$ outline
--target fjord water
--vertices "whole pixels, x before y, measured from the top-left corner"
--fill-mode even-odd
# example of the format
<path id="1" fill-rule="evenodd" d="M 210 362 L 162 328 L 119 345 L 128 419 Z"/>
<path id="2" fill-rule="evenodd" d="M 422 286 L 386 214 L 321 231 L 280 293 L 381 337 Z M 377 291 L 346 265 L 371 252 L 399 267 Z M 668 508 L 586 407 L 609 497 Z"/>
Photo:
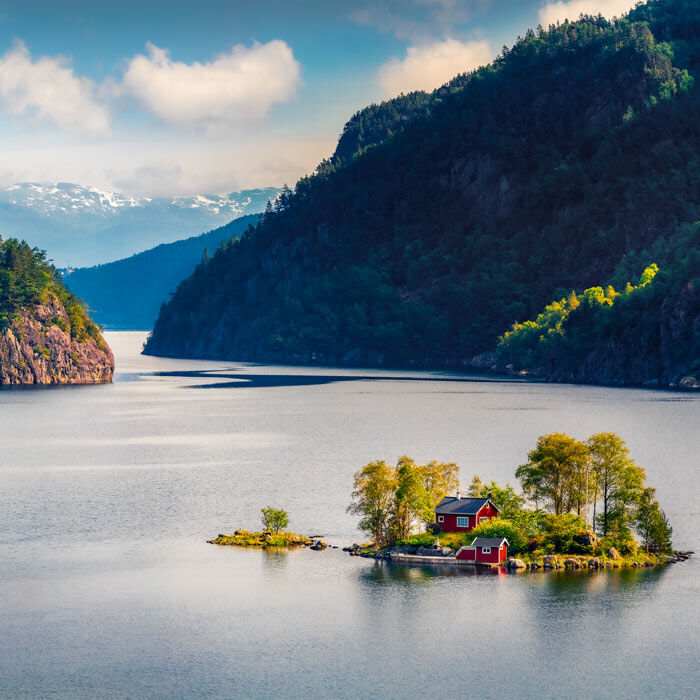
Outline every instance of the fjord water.
<path id="1" fill-rule="evenodd" d="M 404 697 L 408 696 L 697 697 L 700 638 L 698 559 L 661 570 L 634 570 L 586 574 L 536 573 L 515 575 L 397 567 L 347 556 L 339 550 L 268 553 L 210 546 L 205 539 L 239 527 L 256 528 L 261 505 L 287 508 L 293 529 L 342 545 L 360 540 L 355 517 L 346 513 L 353 471 L 369 460 L 409 454 L 418 460 L 457 460 L 464 483 L 476 472 L 488 480 L 509 481 L 540 433 L 563 430 L 581 438 L 605 429 L 621 433 L 646 471 L 673 525 L 675 545 L 693 549 L 700 543 L 700 397 L 691 394 L 499 381 L 451 374 L 269 367 L 139 356 L 143 333 L 107 333 L 118 362 L 114 385 L 0 391 L 0 697 Z"/>

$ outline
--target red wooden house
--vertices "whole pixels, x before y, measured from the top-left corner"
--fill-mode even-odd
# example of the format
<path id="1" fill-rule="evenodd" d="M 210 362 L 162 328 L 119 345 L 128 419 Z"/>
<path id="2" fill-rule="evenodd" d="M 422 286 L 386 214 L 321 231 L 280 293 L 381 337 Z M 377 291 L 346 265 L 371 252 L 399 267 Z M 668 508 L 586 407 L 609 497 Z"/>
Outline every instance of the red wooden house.
<path id="1" fill-rule="evenodd" d="M 458 491 L 455 497 L 444 497 L 435 508 L 435 522 L 442 532 L 469 532 L 481 522 L 498 517 L 499 511 L 490 498 L 463 498 Z"/>
<path id="2" fill-rule="evenodd" d="M 507 560 L 508 554 L 508 542 L 506 538 L 482 538 L 476 537 L 473 541 L 471 545 L 461 547 L 455 555 L 458 560 L 472 561 L 476 564 L 498 564 L 503 563 Z"/>

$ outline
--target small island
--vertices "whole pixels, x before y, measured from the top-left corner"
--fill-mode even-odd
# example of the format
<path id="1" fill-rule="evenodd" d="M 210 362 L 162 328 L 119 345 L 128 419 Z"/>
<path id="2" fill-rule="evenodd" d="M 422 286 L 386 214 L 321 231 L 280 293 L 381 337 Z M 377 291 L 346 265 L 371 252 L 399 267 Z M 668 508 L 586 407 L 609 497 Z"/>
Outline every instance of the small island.
<path id="1" fill-rule="evenodd" d="M 322 550 L 327 548 L 328 544 L 319 537 L 314 538 L 283 530 L 289 523 L 289 517 L 285 510 L 268 507 L 261 508 L 263 531 L 253 532 L 238 528 L 232 535 L 220 534 L 215 538 L 206 542 L 211 544 L 255 548 L 291 548 L 308 547 L 315 550 Z"/>
<path id="2" fill-rule="evenodd" d="M 92 321 L 81 303 L 64 285 L 57 270 L 46 261 L 45 253 L 15 239 L 0 240 L 0 385 L 53 384 L 89 384 L 111 382 L 114 370 L 114 358 L 102 335 L 100 328 Z"/>
<path id="3" fill-rule="evenodd" d="M 514 472 L 523 490 L 519 494 L 511 484 L 486 483 L 475 475 L 466 494 L 460 493 L 457 464 L 436 462 L 420 465 L 404 455 L 394 466 L 379 460 L 366 465 L 355 474 L 353 496 L 349 511 L 361 516 L 360 529 L 371 537 L 370 543 L 344 548 L 351 554 L 416 565 L 435 564 L 511 569 L 562 569 L 585 570 L 660 566 L 687 559 L 692 552 L 673 551 L 671 540 L 672 529 L 655 496 L 655 490 L 647 485 L 645 470 L 632 461 L 627 445 L 617 434 L 605 432 L 590 436 L 585 443 L 560 432 L 541 436 L 526 462 Z"/>

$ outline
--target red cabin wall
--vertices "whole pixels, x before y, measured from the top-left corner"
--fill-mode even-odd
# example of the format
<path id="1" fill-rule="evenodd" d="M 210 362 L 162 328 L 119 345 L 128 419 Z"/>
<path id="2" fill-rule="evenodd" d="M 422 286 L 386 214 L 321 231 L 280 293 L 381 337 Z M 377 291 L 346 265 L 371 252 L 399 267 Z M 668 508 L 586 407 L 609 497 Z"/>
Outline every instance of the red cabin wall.
<path id="1" fill-rule="evenodd" d="M 475 557 L 475 550 L 462 550 L 457 554 L 456 558 L 460 560 L 474 561 Z"/>
<path id="2" fill-rule="evenodd" d="M 481 563 L 497 564 L 503 562 L 507 559 L 507 545 L 504 544 L 503 548 L 496 548 L 492 547 L 490 554 L 483 554 L 482 547 L 477 547 L 476 550 L 477 553 L 476 558 L 476 562 Z"/>
<path id="3" fill-rule="evenodd" d="M 470 532 L 478 523 L 480 518 L 485 517 L 489 519 L 494 518 L 498 516 L 498 512 L 494 506 L 490 503 L 485 503 L 476 515 L 472 514 L 467 516 L 448 514 L 443 515 L 444 521 L 439 523 L 437 514 L 435 517 L 435 523 L 441 527 L 443 532 L 458 533 Z M 469 517 L 469 528 L 457 527 L 457 517 Z"/>

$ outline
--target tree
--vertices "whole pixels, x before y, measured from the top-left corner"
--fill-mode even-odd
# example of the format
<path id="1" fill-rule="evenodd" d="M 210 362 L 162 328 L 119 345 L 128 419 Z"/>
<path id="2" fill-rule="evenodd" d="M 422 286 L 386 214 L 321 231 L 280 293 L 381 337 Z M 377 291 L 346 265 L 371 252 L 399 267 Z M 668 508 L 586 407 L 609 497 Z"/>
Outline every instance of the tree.
<path id="1" fill-rule="evenodd" d="M 501 517 L 482 522 L 470 532 L 470 536 L 491 538 L 492 537 L 504 537 L 508 540 L 509 548 L 509 553 L 516 554 L 525 550 L 527 544 L 521 528 L 508 520 Z"/>
<path id="2" fill-rule="evenodd" d="M 396 473 L 394 468 L 386 464 L 383 460 L 368 463 L 354 474 L 354 486 L 352 494 L 353 500 L 347 511 L 361 516 L 360 529 L 368 533 L 376 544 L 383 545 L 387 544 L 389 539 L 389 525 L 394 505 L 395 492 L 397 485 Z"/>
<path id="3" fill-rule="evenodd" d="M 636 527 L 645 547 L 647 552 L 652 551 L 660 553 L 666 553 L 672 551 L 672 544 L 671 540 L 672 530 L 664 512 L 655 498 L 655 488 L 645 488 L 640 495 L 639 504 L 636 515 Z"/>
<path id="4" fill-rule="evenodd" d="M 425 485 L 423 467 L 416 465 L 414 461 L 408 457 L 404 456 L 398 459 L 396 470 L 396 489 L 394 495 L 394 505 L 390 523 L 390 541 L 406 539 L 410 536 L 413 523 L 417 520 L 424 522 L 429 519 L 432 512 L 429 495 Z"/>
<path id="5" fill-rule="evenodd" d="M 555 514 L 569 513 L 575 506 L 579 513 L 585 497 L 581 492 L 581 473 L 585 473 L 588 457 L 588 450 L 585 444 L 563 433 L 554 433 L 538 437 L 537 447 L 528 454 L 528 462 L 516 469 L 516 477 L 520 479 L 523 490 L 527 497 L 535 502 L 536 508 L 542 502 Z"/>
<path id="6" fill-rule="evenodd" d="M 643 487 L 645 475 L 644 470 L 631 460 L 628 447 L 616 433 L 603 432 L 591 436 L 587 442 L 591 464 L 591 471 L 594 476 L 594 501 L 597 502 L 599 494 L 602 502 L 602 513 L 594 518 L 601 535 L 607 536 L 613 527 L 619 532 L 626 530 L 634 514 L 634 509 Z"/>
<path id="7" fill-rule="evenodd" d="M 525 502 L 523 497 L 516 493 L 515 489 L 508 482 L 503 488 L 496 482 L 484 483 L 478 475 L 475 475 L 469 487 L 468 492 L 471 497 L 482 498 L 490 497 L 499 509 L 499 517 L 505 519 L 509 519 L 517 514 L 522 508 Z"/>
<path id="8" fill-rule="evenodd" d="M 448 462 L 429 461 L 426 465 L 420 467 L 423 477 L 423 481 L 428 497 L 428 510 L 425 518 L 426 522 L 432 522 L 433 518 L 434 509 L 441 500 L 449 493 L 453 493 L 459 486 L 459 468 L 456 463 Z"/>
<path id="9" fill-rule="evenodd" d="M 261 509 L 262 515 L 262 522 L 265 530 L 269 530 L 275 533 L 277 533 L 289 525 L 289 519 L 286 511 L 268 506 Z"/>

